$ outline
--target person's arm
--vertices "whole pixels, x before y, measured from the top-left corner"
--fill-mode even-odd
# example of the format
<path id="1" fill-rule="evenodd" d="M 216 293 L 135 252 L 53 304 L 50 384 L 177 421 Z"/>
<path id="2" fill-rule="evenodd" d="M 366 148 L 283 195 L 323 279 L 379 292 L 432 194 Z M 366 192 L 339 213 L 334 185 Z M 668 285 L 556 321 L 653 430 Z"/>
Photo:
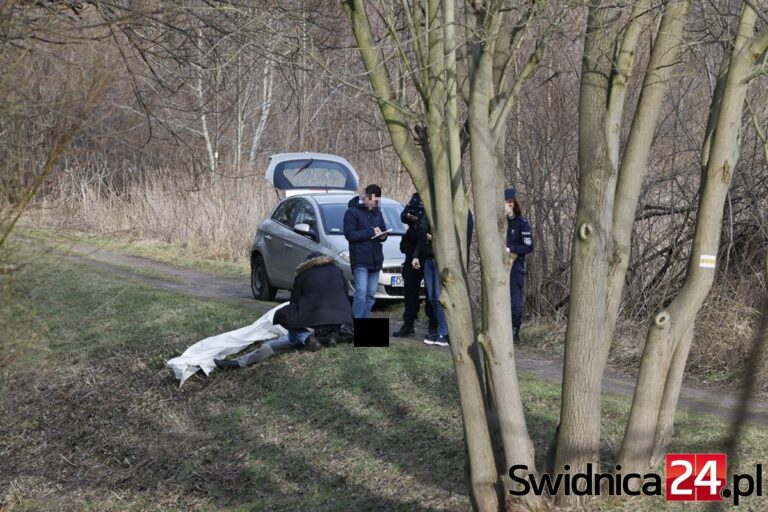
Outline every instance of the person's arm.
<path id="1" fill-rule="evenodd" d="M 346 239 L 350 242 L 362 242 L 370 239 L 375 234 L 372 227 L 359 228 L 355 215 L 354 215 L 349 208 L 345 213 L 344 218 L 344 234 Z"/>
<path id="2" fill-rule="evenodd" d="M 414 223 L 418 221 L 417 211 L 420 201 L 412 197 L 406 205 L 403 210 L 400 217 L 401 218 L 401 222 L 410 226 Z"/>
<path id="3" fill-rule="evenodd" d="M 378 226 L 381 231 L 386 231 L 387 228 L 384 220 L 383 215 L 380 211 L 378 217 L 378 218 L 380 226 Z M 381 236 L 377 237 L 378 240 L 383 243 L 387 238 L 388 237 L 388 233 L 386 233 Z"/>
<path id="4" fill-rule="evenodd" d="M 414 211 L 410 204 L 407 204 L 403 209 L 400 216 L 401 222 L 405 224 L 410 225 L 417 219 Z"/>
<path id="5" fill-rule="evenodd" d="M 291 292 L 290 303 L 294 305 L 297 305 L 301 294 L 300 290 L 302 285 L 300 277 L 302 275 L 300 274 L 295 277 L 293 284 Z"/>
<path id="6" fill-rule="evenodd" d="M 411 262 L 407 262 L 414 268 L 418 270 L 421 267 L 414 266 L 413 263 L 414 260 L 419 261 L 424 250 L 424 245 L 426 241 L 426 233 L 424 229 L 426 227 L 424 226 L 425 222 L 422 218 L 419 223 L 416 227 L 417 243 L 412 256 Z"/>
<path id="7" fill-rule="evenodd" d="M 510 251 L 519 255 L 524 255 L 533 251 L 533 241 L 530 226 L 526 218 L 520 218 L 519 229 L 516 236 L 516 240 L 512 240 L 509 245 Z"/>

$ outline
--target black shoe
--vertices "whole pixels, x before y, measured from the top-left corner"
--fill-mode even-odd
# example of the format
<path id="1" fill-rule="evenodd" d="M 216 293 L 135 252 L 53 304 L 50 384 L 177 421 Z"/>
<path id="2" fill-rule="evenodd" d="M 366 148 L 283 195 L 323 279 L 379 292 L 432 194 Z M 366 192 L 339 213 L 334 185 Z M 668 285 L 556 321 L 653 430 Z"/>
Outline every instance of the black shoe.
<path id="1" fill-rule="evenodd" d="M 237 360 L 219 359 L 214 358 L 214 362 L 218 368 L 222 370 L 237 369 L 242 368 L 242 367 Z"/>
<path id="2" fill-rule="evenodd" d="M 409 337 L 414 335 L 415 331 L 412 323 L 405 323 L 396 331 L 391 334 L 395 337 Z"/>
<path id="3" fill-rule="evenodd" d="M 304 346 L 304 351 L 315 352 L 321 350 L 323 346 L 318 339 L 318 338 L 311 334 L 306 340 Z"/>
<path id="4" fill-rule="evenodd" d="M 423 340 L 425 344 L 431 345 L 435 345 L 439 337 L 436 332 L 432 333 L 428 333 L 424 340 Z"/>
<path id="5" fill-rule="evenodd" d="M 513 343 L 520 343 L 520 339 L 519 332 L 520 328 L 518 327 L 513 327 Z"/>
<path id="6" fill-rule="evenodd" d="M 338 342 L 338 336 L 336 332 L 332 332 L 326 336 L 319 339 L 321 344 L 327 347 L 335 347 Z"/>
<path id="7" fill-rule="evenodd" d="M 342 324 L 340 328 L 337 333 L 337 343 L 345 343 L 352 344 L 354 341 L 354 330 L 350 327 L 346 325 Z"/>

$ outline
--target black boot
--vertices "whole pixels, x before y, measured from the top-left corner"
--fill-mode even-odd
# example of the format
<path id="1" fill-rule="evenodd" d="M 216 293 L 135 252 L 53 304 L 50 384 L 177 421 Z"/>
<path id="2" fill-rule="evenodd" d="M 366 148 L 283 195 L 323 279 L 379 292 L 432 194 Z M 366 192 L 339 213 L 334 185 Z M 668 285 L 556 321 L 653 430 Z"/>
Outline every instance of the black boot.
<path id="1" fill-rule="evenodd" d="M 438 335 L 438 325 L 436 321 L 432 322 L 431 320 L 428 325 L 427 334 L 427 338 L 431 339 L 433 341 L 437 339 Z"/>
<path id="2" fill-rule="evenodd" d="M 218 368 L 222 370 L 236 369 L 243 368 L 237 360 L 219 359 L 214 358 L 214 362 Z"/>
<path id="3" fill-rule="evenodd" d="M 311 352 L 315 352 L 321 350 L 323 346 L 318 339 L 318 338 L 311 334 L 306 340 L 304 346 L 304 350 Z"/>
<path id="4" fill-rule="evenodd" d="M 401 326 L 399 330 L 395 331 L 392 335 L 395 337 L 399 337 L 401 338 L 413 336 L 415 333 L 413 323 L 406 322 Z"/>
<path id="5" fill-rule="evenodd" d="M 338 336 L 336 332 L 330 332 L 327 336 L 318 338 L 321 344 L 327 347 L 335 347 L 338 342 Z"/>
<path id="6" fill-rule="evenodd" d="M 354 341 L 354 332 L 352 328 L 346 325 L 342 325 L 338 333 L 338 337 L 337 342 L 340 343 L 345 343 L 352 344 Z"/>

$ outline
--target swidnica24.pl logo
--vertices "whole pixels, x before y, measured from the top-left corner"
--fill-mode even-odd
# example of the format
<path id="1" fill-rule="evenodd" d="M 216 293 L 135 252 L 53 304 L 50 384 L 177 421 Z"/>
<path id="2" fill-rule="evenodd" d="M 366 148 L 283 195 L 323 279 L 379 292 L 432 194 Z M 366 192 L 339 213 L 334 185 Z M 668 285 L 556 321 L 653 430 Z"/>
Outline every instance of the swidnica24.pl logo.
<path id="1" fill-rule="evenodd" d="M 607 495 L 612 496 L 661 496 L 663 491 L 667 501 L 722 501 L 733 498 L 733 505 L 738 506 L 742 498 L 753 496 L 762 496 L 762 464 L 756 464 L 754 473 L 733 474 L 732 487 L 727 487 L 727 458 L 725 454 L 666 454 L 665 478 L 655 473 L 621 473 L 621 466 L 617 465 L 614 473 L 595 473 L 591 464 L 587 464 L 586 473 L 570 473 L 570 466 L 564 465 L 564 472 L 554 475 L 544 474 L 539 477 L 530 473 L 527 465 L 513 465 L 509 471 L 510 478 L 517 486 L 508 492 L 513 495 L 522 496 L 532 492 L 537 495 L 547 494 L 552 495 L 562 493 L 566 495 L 587 496 Z"/>

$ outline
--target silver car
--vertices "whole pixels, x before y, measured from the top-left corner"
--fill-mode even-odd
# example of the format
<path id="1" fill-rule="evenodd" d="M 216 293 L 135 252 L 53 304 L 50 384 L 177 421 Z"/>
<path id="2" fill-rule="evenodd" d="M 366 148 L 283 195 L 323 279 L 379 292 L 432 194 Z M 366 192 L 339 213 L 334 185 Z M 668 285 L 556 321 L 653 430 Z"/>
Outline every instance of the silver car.
<path id="1" fill-rule="evenodd" d="M 343 219 L 350 200 L 357 195 L 359 178 L 350 164 L 342 157 L 317 153 L 291 153 L 272 155 L 266 178 L 277 188 L 285 191 L 286 197 L 277 206 L 268 219 L 259 226 L 251 244 L 251 285 L 254 298 L 261 300 L 272 300 L 279 289 L 290 290 L 299 264 L 312 252 L 317 251 L 334 258 L 350 284 L 350 294 L 353 289 L 353 279 L 350 266 L 348 244 L 343 231 Z M 381 198 L 381 208 L 387 228 L 392 230 L 383 245 L 384 261 L 376 297 L 380 299 L 401 299 L 403 290 L 402 267 L 405 258 L 399 249 L 400 240 L 407 228 L 400 220 L 403 204 L 388 198 Z"/>

